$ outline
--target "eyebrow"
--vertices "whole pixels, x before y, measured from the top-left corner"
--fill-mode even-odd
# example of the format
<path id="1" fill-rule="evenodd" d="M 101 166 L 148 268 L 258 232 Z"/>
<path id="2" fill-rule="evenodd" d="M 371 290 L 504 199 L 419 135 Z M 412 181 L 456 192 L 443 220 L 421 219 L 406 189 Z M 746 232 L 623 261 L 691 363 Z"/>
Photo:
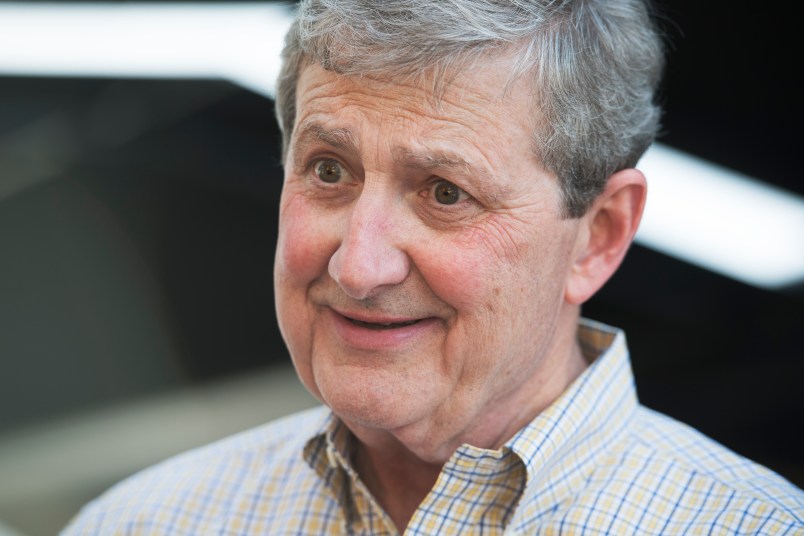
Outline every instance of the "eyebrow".
<path id="1" fill-rule="evenodd" d="M 313 141 L 319 141 L 327 144 L 337 149 L 348 151 L 354 153 L 358 153 L 358 138 L 352 131 L 347 128 L 340 128 L 328 129 L 316 121 L 311 120 L 304 123 L 299 127 L 298 134 L 292 153 L 297 156 Z"/>
<path id="2" fill-rule="evenodd" d="M 398 161 L 407 167 L 412 167 L 422 169 L 436 169 L 440 168 L 449 169 L 459 169 L 465 171 L 471 170 L 474 166 L 468 161 L 461 157 L 445 152 L 437 152 L 421 153 L 410 150 L 406 148 L 400 147 L 394 151 Z"/>

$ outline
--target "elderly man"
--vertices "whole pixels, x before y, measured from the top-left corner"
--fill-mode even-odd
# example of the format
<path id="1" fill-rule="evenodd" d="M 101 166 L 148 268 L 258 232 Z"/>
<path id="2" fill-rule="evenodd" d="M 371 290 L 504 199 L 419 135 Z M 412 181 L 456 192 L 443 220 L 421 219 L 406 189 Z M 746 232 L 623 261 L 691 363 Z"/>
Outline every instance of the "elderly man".
<path id="1" fill-rule="evenodd" d="M 804 533 L 802 491 L 764 468 L 738 456 L 683 425 L 638 405 L 623 332 L 580 317 L 580 308 L 618 268 L 637 230 L 646 196 L 646 179 L 634 166 L 655 137 L 659 114 L 653 98 L 662 68 L 662 46 L 647 4 L 637 0 L 309 0 L 304 0 L 287 38 L 277 100 L 285 168 L 275 275 L 278 321 L 298 374 L 322 406 L 185 454 L 128 479 L 85 508 L 65 530 L 64 534 L 581 534 Z"/>

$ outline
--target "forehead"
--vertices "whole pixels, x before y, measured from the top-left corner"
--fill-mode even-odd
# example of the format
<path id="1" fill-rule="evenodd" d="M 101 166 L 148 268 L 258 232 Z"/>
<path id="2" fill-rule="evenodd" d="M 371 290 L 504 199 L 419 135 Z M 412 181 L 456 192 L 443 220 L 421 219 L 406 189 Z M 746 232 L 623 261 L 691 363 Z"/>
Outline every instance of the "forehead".
<path id="1" fill-rule="evenodd" d="M 486 63 L 477 63 L 446 75 L 428 72 L 415 79 L 401 79 L 347 76 L 328 71 L 316 63 L 303 67 L 298 80 L 296 96 L 296 127 L 305 124 L 312 115 L 320 115 L 315 119 L 319 123 L 329 118 L 350 119 L 376 119 L 380 115 L 386 120 L 398 123 L 409 122 L 407 128 L 418 126 L 440 130 L 488 129 L 506 131 L 518 129 L 528 133 L 532 130 L 530 86 L 521 80 L 509 80 L 510 62 L 502 57 Z"/>

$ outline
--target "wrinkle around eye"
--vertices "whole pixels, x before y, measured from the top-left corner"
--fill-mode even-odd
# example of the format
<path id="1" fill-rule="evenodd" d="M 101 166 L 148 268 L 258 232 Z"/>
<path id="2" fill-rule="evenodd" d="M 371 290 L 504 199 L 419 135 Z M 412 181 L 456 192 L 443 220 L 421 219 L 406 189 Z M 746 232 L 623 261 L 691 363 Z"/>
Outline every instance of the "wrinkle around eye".
<path id="1" fill-rule="evenodd" d="M 360 192 L 360 183 L 358 178 L 346 164 L 339 158 L 325 154 L 304 159 L 299 167 L 294 168 L 290 174 L 286 176 L 286 184 L 310 200 L 331 205 L 339 205 L 350 202 Z M 339 165 L 342 176 L 338 181 L 330 182 L 323 180 L 318 174 L 317 169 L 324 162 L 329 162 Z"/>
<path id="2" fill-rule="evenodd" d="M 467 202 L 476 202 L 475 198 L 457 184 L 449 180 L 442 177 L 433 177 L 426 188 L 420 192 L 421 196 L 426 198 L 436 206 L 449 209 Z M 441 203 L 436 199 L 438 188 L 445 185 L 449 185 L 457 189 L 459 198 L 454 203 Z"/>
<path id="3" fill-rule="evenodd" d="M 357 181 L 357 177 L 352 171 L 348 165 L 344 164 L 341 159 L 330 156 L 322 156 L 308 159 L 306 164 L 302 168 L 297 170 L 297 174 L 305 178 L 312 186 L 319 187 L 326 189 L 332 189 L 354 185 Z M 327 163 L 335 166 L 339 169 L 340 179 L 333 181 L 326 180 L 320 174 L 320 166 Z"/>
<path id="4" fill-rule="evenodd" d="M 418 204 L 417 209 L 420 214 L 420 218 L 427 224 L 437 228 L 445 228 L 455 225 L 462 225 L 482 218 L 486 212 L 480 202 L 470 194 L 451 181 L 437 176 L 427 187 L 419 191 L 418 195 L 421 200 Z M 446 182 L 455 186 L 459 190 L 461 199 L 452 204 L 439 203 L 435 198 L 435 190 L 441 182 Z"/>

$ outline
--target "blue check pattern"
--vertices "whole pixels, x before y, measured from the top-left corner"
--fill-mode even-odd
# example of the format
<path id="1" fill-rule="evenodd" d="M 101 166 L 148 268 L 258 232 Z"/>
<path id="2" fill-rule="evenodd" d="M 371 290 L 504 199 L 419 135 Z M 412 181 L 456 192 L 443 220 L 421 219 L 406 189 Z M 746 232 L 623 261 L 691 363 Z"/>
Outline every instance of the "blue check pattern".
<path id="1" fill-rule="evenodd" d="M 458 449 L 444 467 L 436 484 L 411 519 L 404 535 L 737 535 L 804 535 L 804 492 L 782 477 L 730 451 L 691 428 L 638 404 L 623 331 L 582 319 L 578 336 L 591 365 L 557 400 L 497 451 L 465 445 Z M 354 439 L 346 427 L 324 407 L 302 412 L 175 457 L 126 479 L 81 510 L 61 535 L 395 535 L 399 532 L 357 476 L 349 461 Z"/>

